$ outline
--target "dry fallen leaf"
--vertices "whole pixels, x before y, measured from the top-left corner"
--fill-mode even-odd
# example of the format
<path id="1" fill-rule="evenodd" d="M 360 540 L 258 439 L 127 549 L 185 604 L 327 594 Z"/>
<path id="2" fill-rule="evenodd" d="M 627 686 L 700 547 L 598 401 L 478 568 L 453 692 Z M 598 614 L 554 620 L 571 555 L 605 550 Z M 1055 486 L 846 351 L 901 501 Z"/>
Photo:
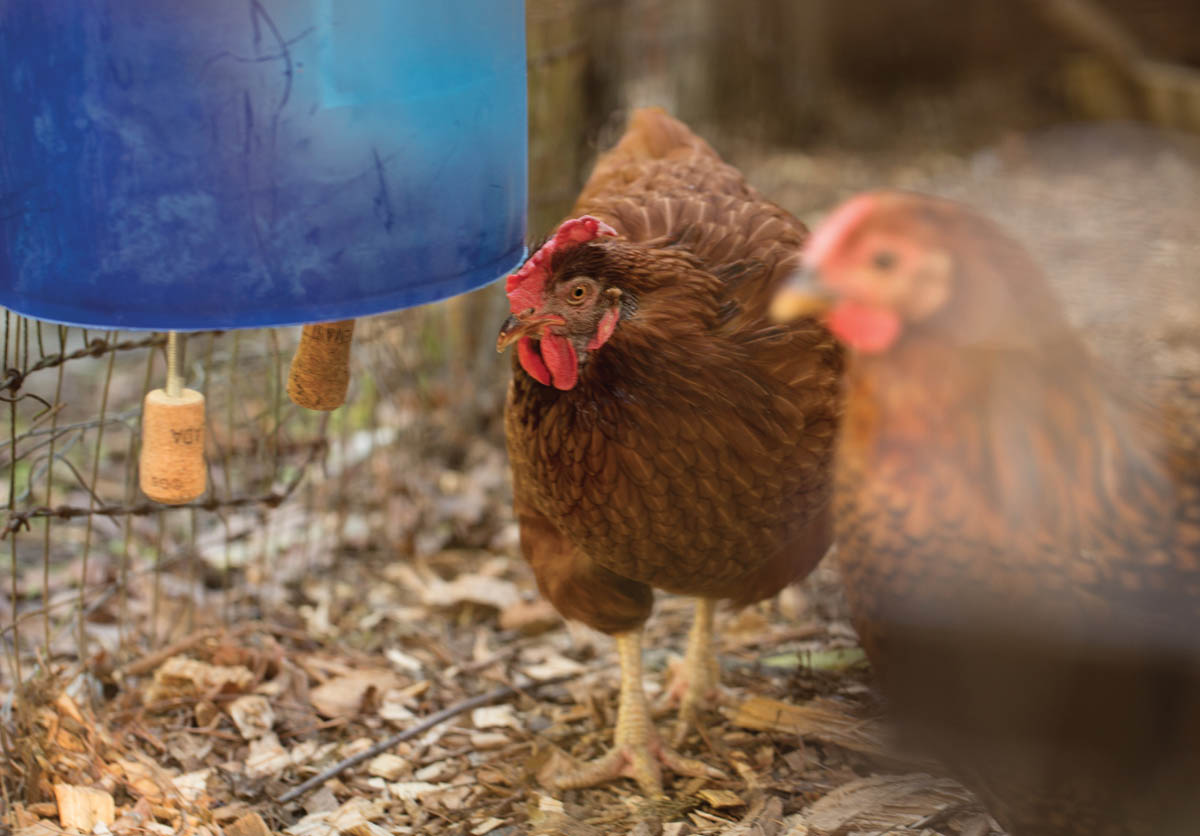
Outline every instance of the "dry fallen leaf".
<path id="1" fill-rule="evenodd" d="M 184 697 L 203 696 L 219 692 L 234 693 L 248 690 L 254 683 L 254 674 L 245 666 L 216 666 L 182 656 L 174 656 L 166 660 L 155 672 L 152 684 L 146 690 L 143 701 L 148 705 L 162 701 Z"/>
<path id="2" fill-rule="evenodd" d="M 540 597 L 529 602 L 519 601 L 503 609 L 499 616 L 499 624 L 502 630 L 516 630 L 528 635 L 535 635 L 558 626 L 563 622 L 562 617 L 548 600 Z"/>
<path id="3" fill-rule="evenodd" d="M 466 603 L 472 603 L 491 607 L 502 611 L 520 602 L 521 598 L 516 585 L 510 581 L 479 572 L 459 574 L 449 583 L 430 571 L 420 571 L 409 565 L 399 565 L 392 570 L 391 575 L 421 597 L 423 604 L 432 607 L 451 607 Z"/>
<path id="4" fill-rule="evenodd" d="M 361 670 L 347 675 L 334 677 L 311 691 L 309 695 L 310 701 L 316 711 L 327 718 L 354 718 L 362 712 L 365 698 L 372 693 L 382 695 L 389 689 L 397 687 L 400 683 L 396 674 L 386 669 Z"/>

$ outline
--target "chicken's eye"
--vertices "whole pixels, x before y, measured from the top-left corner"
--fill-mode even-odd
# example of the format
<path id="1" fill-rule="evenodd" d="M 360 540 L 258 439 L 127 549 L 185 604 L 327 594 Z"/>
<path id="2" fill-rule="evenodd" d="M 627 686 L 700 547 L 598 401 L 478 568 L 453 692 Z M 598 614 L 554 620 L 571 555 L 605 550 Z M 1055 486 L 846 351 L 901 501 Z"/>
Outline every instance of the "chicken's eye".
<path id="1" fill-rule="evenodd" d="M 875 268 L 882 271 L 887 271 L 892 269 L 897 263 L 897 256 L 892 250 L 879 250 L 874 253 L 872 259 L 872 263 Z"/>
<path id="2" fill-rule="evenodd" d="M 587 294 L 587 286 L 581 283 L 571 288 L 568 298 L 572 303 L 578 303 L 583 301 Z"/>

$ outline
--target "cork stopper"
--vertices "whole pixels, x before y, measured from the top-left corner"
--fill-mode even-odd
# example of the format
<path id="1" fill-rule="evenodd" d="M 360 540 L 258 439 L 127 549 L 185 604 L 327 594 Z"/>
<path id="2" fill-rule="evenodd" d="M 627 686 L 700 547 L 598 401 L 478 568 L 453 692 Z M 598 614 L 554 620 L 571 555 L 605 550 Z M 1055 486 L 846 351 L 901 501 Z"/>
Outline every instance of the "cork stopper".
<path id="1" fill-rule="evenodd" d="M 154 389 L 145 396 L 143 413 L 142 448 L 139 468 L 141 489 L 151 500 L 172 505 L 187 503 L 201 496 L 206 488 L 206 471 L 204 458 L 205 400 L 203 394 L 190 389 L 180 389 L 178 397 L 172 397 L 165 389 Z"/>
<path id="2" fill-rule="evenodd" d="M 351 319 L 336 322 L 309 324 L 303 327 L 300 343 L 290 368 L 287 389 L 290 399 L 299 406 L 314 410 L 327 411 L 335 409 L 344 403 L 349 382 L 349 357 L 355 321 Z"/>

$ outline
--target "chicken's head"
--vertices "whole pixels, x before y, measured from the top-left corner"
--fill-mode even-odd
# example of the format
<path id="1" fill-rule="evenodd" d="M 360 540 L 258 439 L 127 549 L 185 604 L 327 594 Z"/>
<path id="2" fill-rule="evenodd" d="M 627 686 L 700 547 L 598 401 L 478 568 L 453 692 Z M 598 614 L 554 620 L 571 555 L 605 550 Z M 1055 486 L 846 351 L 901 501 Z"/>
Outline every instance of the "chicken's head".
<path id="1" fill-rule="evenodd" d="M 953 277 L 953 260 L 924 225 L 908 195 L 892 193 L 866 193 L 843 204 L 815 230 L 804 250 L 801 272 L 791 278 L 772 303 L 772 316 L 785 321 L 797 316 L 825 311 L 829 327 L 844 343 L 862 353 L 884 353 L 898 340 L 908 323 L 921 321 L 946 305 Z"/>
<path id="2" fill-rule="evenodd" d="M 957 346 L 971 345 L 1014 346 L 1031 344 L 1048 333 L 1059 333 L 1065 324 L 1040 272 L 1021 247 L 996 225 L 962 204 L 936 197 L 896 191 L 862 193 L 841 205 L 816 229 L 804 248 L 801 270 L 789 278 L 773 300 L 771 315 L 784 322 L 800 316 L 824 313 L 829 328 L 844 343 L 861 354 L 884 354 L 909 334 Z"/>
<path id="3" fill-rule="evenodd" d="M 613 228 L 597 218 L 587 215 L 564 222 L 550 239 L 533 254 L 520 269 L 507 278 L 506 289 L 512 315 L 504 323 L 497 340 L 497 350 L 502 351 L 514 342 L 518 345 L 519 360 L 524 370 L 540 383 L 564 390 L 572 389 L 578 381 L 581 359 L 601 346 L 611 337 L 621 313 L 622 290 L 605 285 L 602 277 L 588 274 L 585 262 L 572 266 L 570 253 L 596 239 L 618 235 Z"/>

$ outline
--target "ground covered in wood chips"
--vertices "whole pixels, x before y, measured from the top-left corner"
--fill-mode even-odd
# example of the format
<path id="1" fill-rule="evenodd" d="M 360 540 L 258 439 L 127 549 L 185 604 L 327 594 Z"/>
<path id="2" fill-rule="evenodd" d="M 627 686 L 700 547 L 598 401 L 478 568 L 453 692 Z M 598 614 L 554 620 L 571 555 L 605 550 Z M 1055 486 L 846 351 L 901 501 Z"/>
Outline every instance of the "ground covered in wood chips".
<path id="1" fill-rule="evenodd" d="M 274 536 L 298 543 L 269 563 L 205 564 L 206 587 L 187 621 L 168 593 L 196 573 L 185 565 L 159 580 L 168 594 L 151 608 L 148 576 L 135 579 L 117 615 L 141 636 L 169 636 L 169 646 L 119 666 L 101 651 L 85 670 L 50 666 L 3 709 L 10 729 L 5 803 L 18 836 L 54 836 L 65 831 L 170 836 L 310 836 L 408 834 L 578 834 L 816 836 L 820 834 L 932 834 L 983 836 L 1000 831 L 964 789 L 895 753 L 830 565 L 772 602 L 718 615 L 718 648 L 730 702 L 682 750 L 722 770 L 723 780 L 667 778 L 667 801 L 646 800 L 628 780 L 589 790 L 552 793 L 541 782 L 567 759 L 596 757 L 611 741 L 618 675 L 611 639 L 563 622 L 541 598 L 517 550 L 494 394 L 478 432 L 450 434 L 448 407 L 414 416 L 396 441 L 335 477 L 387 486 L 339 510 L 338 538 L 313 541 L 304 537 L 304 520 L 282 507 L 272 522 Z M 852 190 L 882 185 L 930 188 L 983 203 L 1045 259 L 1075 266 L 1053 273 L 1074 317 L 1099 342 L 1135 330 L 1163 372 L 1197 369 L 1196 343 L 1172 338 L 1200 323 L 1194 284 L 1199 157 L 1157 139 L 1081 140 L 1060 134 L 1043 142 L 1017 137 L 970 158 L 902 153 L 871 165 L 839 154 L 776 154 L 746 165 L 756 185 L 810 220 Z M 647 630 L 646 685 L 652 699 L 682 651 L 691 613 L 687 600 L 661 595 Z M 1123 285 L 1114 296 L 1087 270 L 1088 258 L 1122 276 L 1191 276 L 1191 284 Z M 407 729 L 411 735 L 288 800 L 301 783 Z M 1163 316 L 1153 322 L 1129 314 L 1130 306 Z"/>
<path id="2" fill-rule="evenodd" d="M 968 796 L 954 784 L 914 773 L 889 755 L 855 644 L 827 572 L 773 603 L 718 617 L 721 659 L 732 705 L 684 748 L 727 774 L 724 780 L 676 779 L 667 786 L 668 801 L 647 801 L 627 782 L 555 795 L 541 786 L 541 777 L 568 758 L 592 758 L 610 742 L 617 677 L 609 638 L 567 626 L 537 597 L 528 569 L 506 550 L 450 549 L 412 563 L 387 561 L 383 555 L 343 562 L 336 580 L 309 574 L 290 581 L 291 606 L 232 627 L 203 627 L 155 653 L 95 679 L 104 696 L 89 708 L 80 679 L 73 688 L 49 681 L 20 695 L 24 737 L 16 758 L 34 803 L 15 805 L 18 834 L 51 836 L 66 827 L 94 833 L 239 834 L 526 833 L 831 833 L 851 822 L 865 832 L 901 826 L 896 832 L 958 833 L 953 824 L 978 815 Z M 502 685 L 514 693 L 461 713 L 341 773 L 290 803 L 278 799 L 303 780 L 395 733 Z M 649 627 L 646 682 L 652 697 L 668 665 L 680 656 L 691 607 L 685 599 L 663 598 Z M 510 541 L 510 523 L 497 534 Z"/>
<path id="3" fill-rule="evenodd" d="M 101 649 L 87 670 L 49 665 L 10 705 L 7 818 L 18 836 L 52 836 L 66 832 L 200 836 L 444 834 L 791 834 L 880 831 L 957 834 L 965 823 L 986 821 L 965 791 L 887 753 L 886 735 L 831 567 L 764 605 L 718 614 L 718 643 L 730 703 L 682 748 L 724 772 L 723 780 L 667 779 L 667 801 L 647 800 L 626 780 L 584 791 L 552 793 L 541 780 L 569 758 L 593 758 L 610 744 L 619 676 L 610 638 L 564 622 L 538 595 L 530 571 L 517 554 L 503 449 L 494 430 L 477 439 L 443 438 L 436 426 L 450 417 L 435 410 L 411 437 L 425 439 L 424 453 L 402 444 L 359 465 L 358 475 L 389 466 L 396 476 L 384 505 L 369 500 L 345 513 L 339 548 L 320 542 L 285 550 L 269 565 L 257 559 L 239 563 L 223 581 L 216 570 L 185 618 L 182 596 L 153 595 L 154 578 L 136 577 L 124 598 L 124 629 L 159 637 L 159 649 L 118 665 Z M 681 654 L 692 611 L 688 599 L 661 595 L 647 634 L 647 688 L 652 700 Z M 395 734 L 414 728 L 418 733 L 338 773 L 292 800 L 281 800 L 298 785 Z M 184 561 L 156 580 L 162 590 L 182 589 L 195 570 Z M 380 543 L 367 535 L 369 514 L 385 514 L 396 539 Z M 118 615 L 100 609 L 92 615 L 95 636 L 102 637 Z M 455 457 L 444 455 L 448 444 L 466 445 Z M 665 731 L 675 722 L 669 711 L 658 719 Z M 421 725 L 439 712 L 450 714 L 434 726 Z M 288 541 L 277 518 L 273 536 Z"/>

